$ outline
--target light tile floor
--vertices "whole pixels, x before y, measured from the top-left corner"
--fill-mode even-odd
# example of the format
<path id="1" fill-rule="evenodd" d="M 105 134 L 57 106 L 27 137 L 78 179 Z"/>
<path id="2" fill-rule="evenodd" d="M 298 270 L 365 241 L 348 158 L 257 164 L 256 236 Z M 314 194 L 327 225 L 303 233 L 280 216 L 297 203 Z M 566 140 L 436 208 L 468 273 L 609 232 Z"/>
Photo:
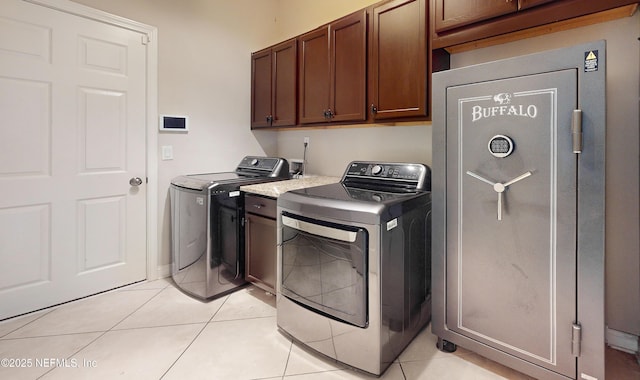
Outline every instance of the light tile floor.
<path id="1" fill-rule="evenodd" d="M 5 321 L 0 323 L 0 358 L 11 359 L 8 363 L 21 368 L 9 368 L 4 360 L 0 366 L 0 379 L 115 379 L 273 379 L 376 379 L 371 376 L 347 368 L 337 363 L 304 350 L 279 333 L 276 328 L 275 297 L 251 285 L 230 295 L 205 303 L 195 300 L 176 289 L 169 279 L 139 284 Z M 442 353 L 435 348 L 435 339 L 428 326 L 410 345 L 381 377 L 386 380 L 407 379 L 469 379 L 478 380 L 531 378 L 461 348 L 453 354 Z M 640 369 L 632 355 L 607 349 L 607 379 L 640 380 Z"/>

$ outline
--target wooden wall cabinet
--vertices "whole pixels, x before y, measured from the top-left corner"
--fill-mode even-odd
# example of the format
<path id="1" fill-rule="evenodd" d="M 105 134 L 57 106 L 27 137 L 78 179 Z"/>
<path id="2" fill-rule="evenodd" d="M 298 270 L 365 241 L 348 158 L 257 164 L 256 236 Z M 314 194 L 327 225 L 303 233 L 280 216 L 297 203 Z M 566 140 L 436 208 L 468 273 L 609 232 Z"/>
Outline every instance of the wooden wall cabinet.
<path id="1" fill-rule="evenodd" d="M 470 24 L 511 13 L 516 12 L 518 8 L 517 0 L 477 0 L 473 1 L 465 0 L 434 0 L 435 26 L 435 31 L 440 32 Z"/>
<path id="2" fill-rule="evenodd" d="M 287 94 L 291 93 L 290 84 L 296 80 L 270 66 L 277 57 L 277 47 L 263 50 L 252 54 L 252 128 L 298 125 L 307 126 L 315 125 L 323 126 L 329 123 L 341 124 L 374 123 L 381 121 L 406 121 L 429 120 L 429 84 L 432 68 L 448 69 L 448 59 L 434 65 L 430 62 L 428 0 L 384 0 L 297 37 L 297 98 L 292 101 L 287 97 L 277 97 L 277 89 L 286 89 Z M 288 69 L 290 54 L 294 48 L 287 44 L 288 49 L 280 51 L 281 56 L 287 53 L 287 68 L 281 71 L 289 74 L 295 70 Z M 289 106 L 297 100 L 297 114 L 290 118 Z M 286 107 L 287 113 L 281 112 Z"/>
<path id="3" fill-rule="evenodd" d="M 543 4 L 551 2 L 557 0 L 518 0 L 518 10 L 522 10 L 534 7 Z"/>
<path id="4" fill-rule="evenodd" d="M 409 118 L 420 118 L 424 120 L 428 113 L 428 61 L 427 12 L 425 0 L 394 0 L 373 6 L 370 37 L 369 74 L 369 111 L 373 121 L 379 120 Z"/>
<path id="5" fill-rule="evenodd" d="M 514 13 L 518 11 L 527 9 L 557 0 L 476 0 L 472 1 L 466 0 L 437 0 L 434 2 L 435 26 L 435 31 L 440 32 L 486 20 L 496 17 Z"/>
<path id="6" fill-rule="evenodd" d="M 299 81 L 299 124 L 325 123 L 329 122 L 364 121 L 366 117 L 366 46 L 367 24 L 366 11 L 362 10 L 298 37 L 299 51 L 298 55 Z"/>
<path id="7" fill-rule="evenodd" d="M 632 4 L 637 3 L 637 0 L 609 0 L 605 1 L 583 0 L 436 0 L 430 0 L 432 49 L 439 49 L 506 34 L 599 12 Z"/>
<path id="8" fill-rule="evenodd" d="M 252 54 L 251 123 L 251 128 L 270 127 L 280 127 L 296 125 L 296 112 L 297 98 L 296 94 L 297 78 L 296 66 L 297 52 L 297 46 L 295 38 Z"/>
<path id="9" fill-rule="evenodd" d="M 275 294 L 277 263 L 277 227 L 276 223 L 277 203 L 276 199 L 245 193 L 245 279 L 260 288 L 273 294 Z"/>

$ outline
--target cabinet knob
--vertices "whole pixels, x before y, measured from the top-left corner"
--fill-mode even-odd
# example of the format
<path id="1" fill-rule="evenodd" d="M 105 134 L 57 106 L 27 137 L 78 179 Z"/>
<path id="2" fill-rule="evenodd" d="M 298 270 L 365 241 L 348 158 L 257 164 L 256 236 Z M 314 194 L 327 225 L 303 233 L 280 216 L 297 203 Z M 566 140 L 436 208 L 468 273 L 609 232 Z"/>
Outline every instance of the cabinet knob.
<path id="1" fill-rule="evenodd" d="M 268 123 L 272 123 L 274 119 L 272 115 L 270 115 L 266 117 L 267 124 Z"/>
<path id="2" fill-rule="evenodd" d="M 371 114 L 376 114 L 377 112 L 377 107 L 373 104 L 371 104 L 370 107 Z"/>

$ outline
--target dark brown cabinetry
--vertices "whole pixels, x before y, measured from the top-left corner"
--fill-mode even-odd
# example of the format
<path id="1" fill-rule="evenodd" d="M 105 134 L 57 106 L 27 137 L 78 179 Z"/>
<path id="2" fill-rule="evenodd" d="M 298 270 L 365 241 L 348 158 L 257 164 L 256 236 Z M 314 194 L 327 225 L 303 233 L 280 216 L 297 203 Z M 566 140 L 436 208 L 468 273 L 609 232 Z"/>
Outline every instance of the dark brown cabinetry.
<path id="1" fill-rule="evenodd" d="M 297 48 L 296 40 L 292 39 L 275 46 L 252 54 L 251 122 L 251 128 L 292 126 L 296 124 L 296 95 L 297 75 L 296 70 Z"/>
<path id="2" fill-rule="evenodd" d="M 477 22 L 510 13 L 516 12 L 518 8 L 517 0 L 477 0 L 473 1 L 465 0 L 436 0 L 434 9 L 435 15 L 435 30 L 439 32 Z"/>
<path id="3" fill-rule="evenodd" d="M 276 274 L 277 240 L 276 221 L 276 209 L 277 203 L 276 199 L 249 194 L 245 194 L 245 245 L 246 262 L 245 274 L 246 280 L 267 291 L 275 294 Z"/>
<path id="4" fill-rule="evenodd" d="M 330 24 L 298 37 L 299 49 L 299 123 L 304 124 L 331 122 L 362 121 L 366 119 L 366 41 L 367 25 L 366 12 L 363 10 L 340 19 Z"/>
<path id="5" fill-rule="evenodd" d="M 523 30 L 599 12 L 635 3 L 637 0 L 610 0 L 604 1 L 582 0 L 435 0 L 430 0 L 430 11 L 432 19 L 432 49 L 439 49 Z"/>
<path id="6" fill-rule="evenodd" d="M 435 31 L 440 32 L 486 20 L 496 17 L 513 13 L 521 10 L 528 9 L 543 4 L 551 2 L 556 0 L 476 0 L 472 1 L 466 0 L 436 0 L 434 3 L 435 27 Z"/>
<path id="7" fill-rule="evenodd" d="M 277 48 L 266 49 L 253 54 L 252 89 L 252 128 L 297 125 L 325 125 L 329 123 L 341 124 L 386 121 L 406 121 L 429 120 L 429 85 L 431 69 L 448 69 L 448 61 L 431 65 L 428 32 L 428 0 L 384 0 L 297 37 L 297 58 L 294 70 L 286 69 L 284 74 L 272 66 L 277 57 Z M 290 84 L 296 81 L 287 75 L 297 70 L 296 94 L 293 100 L 288 97 L 278 97 L 276 92 L 287 88 L 286 94 L 290 94 Z M 292 103 L 297 104 L 293 117 L 287 117 L 282 111 L 285 106 L 287 111 Z M 295 46 L 281 52 L 287 52 L 287 65 L 291 63 L 289 57 Z"/>
<path id="8" fill-rule="evenodd" d="M 554 1 L 557 1 L 555 0 L 518 0 L 518 10 L 528 9 L 529 8 Z"/>
<path id="9" fill-rule="evenodd" d="M 369 83 L 370 88 L 369 99 L 369 107 L 373 120 L 426 117 L 428 113 L 427 94 L 428 90 L 427 39 L 427 13 L 425 0 L 395 0 L 374 6 L 372 10 L 372 28 L 370 34 L 371 49 L 369 58 L 370 62 Z"/>

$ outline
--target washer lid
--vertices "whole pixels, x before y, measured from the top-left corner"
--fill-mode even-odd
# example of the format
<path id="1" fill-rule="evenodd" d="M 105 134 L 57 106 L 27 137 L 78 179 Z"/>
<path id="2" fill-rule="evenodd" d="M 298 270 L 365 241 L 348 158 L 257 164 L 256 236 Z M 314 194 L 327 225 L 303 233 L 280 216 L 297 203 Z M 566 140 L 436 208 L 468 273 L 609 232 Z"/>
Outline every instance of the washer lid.
<path id="1" fill-rule="evenodd" d="M 180 176 L 173 179 L 170 184 L 184 188 L 201 191 L 210 188 L 218 186 L 218 185 L 228 183 L 243 182 L 255 178 L 251 176 L 240 175 L 234 172 L 223 172 L 219 173 L 208 173 Z"/>

